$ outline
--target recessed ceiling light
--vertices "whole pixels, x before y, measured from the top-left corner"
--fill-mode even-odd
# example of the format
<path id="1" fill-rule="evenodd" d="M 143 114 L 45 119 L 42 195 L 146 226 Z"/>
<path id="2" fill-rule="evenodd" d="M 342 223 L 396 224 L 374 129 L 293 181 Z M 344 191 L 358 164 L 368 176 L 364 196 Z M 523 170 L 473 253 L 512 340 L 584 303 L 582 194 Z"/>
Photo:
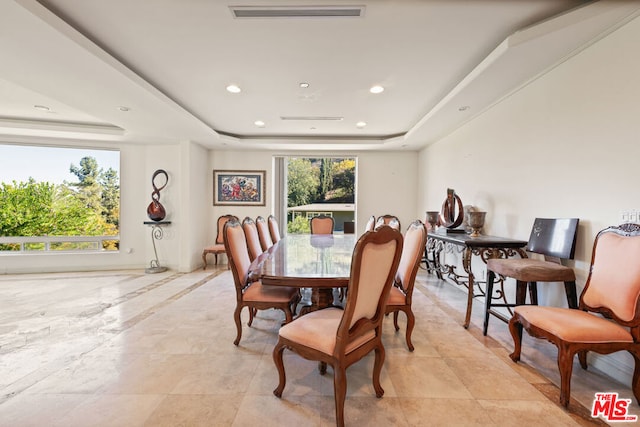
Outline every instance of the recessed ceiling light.
<path id="1" fill-rule="evenodd" d="M 260 120 L 256 120 L 254 123 L 255 126 L 260 127 L 265 127 L 265 125 L 266 125 L 264 121 Z"/>
<path id="2" fill-rule="evenodd" d="M 130 108 L 125 106 L 118 106 L 117 108 L 119 111 L 126 112 L 130 111 Z"/>
<path id="3" fill-rule="evenodd" d="M 305 82 L 301 82 L 300 84 L 299 82 L 299 87 L 302 88 L 307 88 L 309 87 L 309 83 Z"/>
<path id="4" fill-rule="evenodd" d="M 231 93 L 239 93 L 241 92 L 241 88 L 238 86 L 234 84 L 233 84 L 226 86 L 226 90 Z"/>
<path id="5" fill-rule="evenodd" d="M 383 92 L 385 90 L 384 87 L 383 87 L 379 85 L 375 85 L 370 88 L 370 92 L 374 94 L 378 94 Z"/>
<path id="6" fill-rule="evenodd" d="M 465 106 L 461 106 L 457 109 L 462 112 L 465 111 L 469 110 L 470 108 L 470 106 L 466 105 Z"/>
<path id="7" fill-rule="evenodd" d="M 46 106 L 42 105 L 34 105 L 34 108 L 41 111 L 50 111 L 50 108 Z"/>
<path id="8" fill-rule="evenodd" d="M 364 128 L 367 124 L 366 122 L 362 121 L 356 123 L 356 127 L 360 128 Z"/>

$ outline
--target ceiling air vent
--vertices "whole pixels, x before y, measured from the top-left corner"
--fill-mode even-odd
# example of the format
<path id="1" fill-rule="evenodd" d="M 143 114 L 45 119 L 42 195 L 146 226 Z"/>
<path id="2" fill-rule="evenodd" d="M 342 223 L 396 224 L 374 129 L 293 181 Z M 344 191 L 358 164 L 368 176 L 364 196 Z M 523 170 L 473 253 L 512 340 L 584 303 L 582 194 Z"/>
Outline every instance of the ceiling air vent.
<path id="1" fill-rule="evenodd" d="M 364 14 L 365 6 L 229 6 L 235 18 L 297 18 L 334 17 L 362 17 Z"/>
<path id="2" fill-rule="evenodd" d="M 344 117 L 332 116 L 281 116 L 280 119 L 284 121 L 342 121 Z"/>

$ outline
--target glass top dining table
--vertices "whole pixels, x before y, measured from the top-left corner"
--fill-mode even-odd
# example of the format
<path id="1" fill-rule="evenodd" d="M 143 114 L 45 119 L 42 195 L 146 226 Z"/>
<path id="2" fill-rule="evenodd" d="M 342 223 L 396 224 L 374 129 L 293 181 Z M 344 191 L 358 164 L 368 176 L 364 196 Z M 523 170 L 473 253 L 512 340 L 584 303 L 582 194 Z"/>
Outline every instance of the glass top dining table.
<path id="1" fill-rule="evenodd" d="M 250 266 L 250 270 L 252 279 L 261 279 L 264 285 L 274 285 L 304 287 L 326 287 L 331 288 L 347 286 L 349 279 L 352 254 L 357 238 L 354 234 L 317 235 L 305 234 L 289 234 L 256 259 Z"/>
<path id="2" fill-rule="evenodd" d="M 358 237 L 354 234 L 314 235 L 308 234 L 289 234 L 253 261 L 249 269 L 251 280 L 261 280 L 263 285 L 299 287 L 312 289 L 312 304 L 305 311 L 309 311 L 333 305 L 333 298 L 332 293 L 334 288 L 344 288 L 348 286 L 349 280 L 352 254 Z"/>

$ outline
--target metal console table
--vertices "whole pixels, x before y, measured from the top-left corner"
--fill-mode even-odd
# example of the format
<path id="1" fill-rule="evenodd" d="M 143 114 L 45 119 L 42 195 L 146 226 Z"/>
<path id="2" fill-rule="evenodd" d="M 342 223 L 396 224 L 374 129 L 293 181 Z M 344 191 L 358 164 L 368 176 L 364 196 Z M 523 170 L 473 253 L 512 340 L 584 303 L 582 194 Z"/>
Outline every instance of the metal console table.
<path id="1" fill-rule="evenodd" d="M 468 328 L 470 322 L 473 300 L 476 296 L 486 296 L 484 291 L 480 286 L 480 282 L 476 281 L 471 266 L 472 255 L 478 256 L 486 264 L 488 258 L 508 258 L 517 255 L 523 258 L 528 258 L 524 249 L 528 242 L 514 239 L 482 235 L 474 238 L 465 233 L 447 233 L 443 228 L 435 232 L 428 232 L 427 249 L 432 255 L 431 261 L 436 274 L 441 278 L 445 275 L 449 279 L 458 285 L 465 286 L 468 290 L 466 313 L 463 327 Z M 441 262 L 442 251 L 451 252 L 456 248 L 462 255 L 462 265 L 466 275 L 458 274 L 455 270 L 456 266 L 448 265 Z M 501 286 L 497 297 L 504 299 L 504 293 Z M 479 294 L 474 293 L 476 288 Z"/>
<path id="2" fill-rule="evenodd" d="M 143 221 L 144 225 L 151 226 L 151 234 L 155 258 L 150 261 L 150 266 L 145 269 L 145 273 L 158 273 L 166 271 L 167 267 L 160 266 L 157 253 L 156 244 L 156 240 L 162 240 L 164 235 L 163 226 L 170 225 L 172 221 Z"/>

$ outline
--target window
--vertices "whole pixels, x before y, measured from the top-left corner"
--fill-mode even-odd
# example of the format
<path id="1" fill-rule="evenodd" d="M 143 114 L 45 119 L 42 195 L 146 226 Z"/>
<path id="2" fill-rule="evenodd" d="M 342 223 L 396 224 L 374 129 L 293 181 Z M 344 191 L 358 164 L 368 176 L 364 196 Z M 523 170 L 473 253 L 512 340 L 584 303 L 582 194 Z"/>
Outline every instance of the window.
<path id="1" fill-rule="evenodd" d="M 120 195 L 119 176 L 120 170 L 119 151 L 112 150 L 0 144 L 0 252 L 5 253 L 31 253 L 35 251 L 116 251 L 119 245 L 119 225 Z"/>
<path id="2" fill-rule="evenodd" d="M 356 159 L 352 157 L 342 158 L 327 157 L 321 158 L 295 157 L 287 157 L 275 162 L 276 169 L 274 181 L 282 185 L 275 194 L 282 194 L 284 200 L 275 200 L 275 212 L 283 206 L 286 213 L 287 233 L 310 233 L 309 218 L 322 214 L 333 217 L 335 222 L 335 231 L 339 232 L 343 231 L 345 223 L 353 223 L 355 216 L 355 193 Z"/>

